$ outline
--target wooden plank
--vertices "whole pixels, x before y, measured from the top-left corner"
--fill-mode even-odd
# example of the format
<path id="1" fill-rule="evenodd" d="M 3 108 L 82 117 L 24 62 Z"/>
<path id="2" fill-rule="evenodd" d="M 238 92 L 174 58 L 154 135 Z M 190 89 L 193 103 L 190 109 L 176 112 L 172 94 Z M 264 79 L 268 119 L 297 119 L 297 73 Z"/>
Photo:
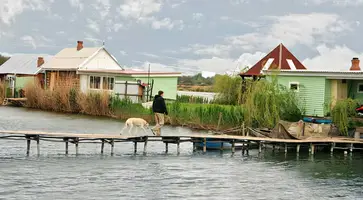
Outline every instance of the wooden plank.
<path id="1" fill-rule="evenodd" d="M 202 139 L 206 138 L 210 139 L 214 139 L 233 140 L 240 141 L 244 140 L 253 141 L 257 142 L 262 141 L 266 143 L 293 143 L 297 144 L 308 143 L 331 143 L 354 144 L 363 144 L 363 140 L 355 140 L 352 138 L 350 139 L 333 137 L 309 139 L 299 140 L 288 139 L 268 138 L 251 137 L 247 136 L 227 135 L 219 135 L 197 134 L 189 134 L 191 135 L 169 136 L 171 137 L 175 137 L 187 139 L 191 139 L 195 138 Z M 52 132 L 30 131 L 11 131 L 1 130 L 0 134 L 15 135 L 38 135 L 41 137 L 61 137 L 68 138 L 91 139 L 111 139 L 128 140 L 132 140 L 135 136 L 120 135 L 116 133 L 110 134 L 103 134 L 99 133 L 95 134 L 85 133 L 68 133 Z M 150 138 L 161 138 L 161 136 L 147 136 Z"/>

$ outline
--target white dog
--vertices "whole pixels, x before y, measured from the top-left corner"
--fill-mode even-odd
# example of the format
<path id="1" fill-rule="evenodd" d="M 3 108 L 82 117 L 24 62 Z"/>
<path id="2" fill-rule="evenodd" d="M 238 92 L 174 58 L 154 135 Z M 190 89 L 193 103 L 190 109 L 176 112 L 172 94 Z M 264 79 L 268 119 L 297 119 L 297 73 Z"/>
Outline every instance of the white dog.
<path id="1" fill-rule="evenodd" d="M 149 130 L 149 123 L 144 120 L 145 119 L 139 118 L 130 118 L 126 120 L 124 128 L 121 130 L 120 135 L 121 135 L 124 130 L 129 127 L 130 127 L 129 132 L 131 135 L 131 131 L 134 126 L 140 127 L 140 128 L 144 130 L 145 133 L 147 133 L 145 128 L 148 128 Z"/>

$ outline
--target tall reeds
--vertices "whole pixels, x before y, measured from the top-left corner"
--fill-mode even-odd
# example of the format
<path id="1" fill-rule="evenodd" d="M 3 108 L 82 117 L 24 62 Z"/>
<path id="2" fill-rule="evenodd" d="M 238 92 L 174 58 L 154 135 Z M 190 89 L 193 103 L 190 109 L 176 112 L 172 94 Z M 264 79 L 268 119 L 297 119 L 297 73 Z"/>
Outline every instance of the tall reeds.
<path id="1" fill-rule="evenodd" d="M 351 128 L 353 122 L 352 121 L 352 117 L 354 117 L 357 115 L 355 110 L 359 104 L 358 103 L 358 102 L 352 99 L 348 98 L 348 99 L 337 101 L 336 104 L 332 110 L 332 118 L 333 122 L 337 127 L 339 131 L 342 135 L 348 136 L 348 129 Z"/>
<path id="2" fill-rule="evenodd" d="M 2 103 L 5 97 L 6 89 L 6 85 L 5 81 L 0 81 L 0 100 Z"/>
<path id="3" fill-rule="evenodd" d="M 207 98 L 198 96 L 186 95 L 178 95 L 176 99 L 177 102 L 182 103 L 193 103 L 202 104 L 206 104 L 210 103 L 210 100 Z"/>

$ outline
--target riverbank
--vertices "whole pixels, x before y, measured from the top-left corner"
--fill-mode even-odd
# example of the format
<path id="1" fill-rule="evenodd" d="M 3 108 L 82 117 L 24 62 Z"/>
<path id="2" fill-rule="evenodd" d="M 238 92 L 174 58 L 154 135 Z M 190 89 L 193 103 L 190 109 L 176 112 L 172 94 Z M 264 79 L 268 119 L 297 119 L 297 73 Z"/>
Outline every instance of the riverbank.
<path id="1" fill-rule="evenodd" d="M 128 100 L 121 99 L 114 97 L 107 93 L 94 93 L 84 94 L 71 88 L 58 88 L 52 91 L 44 90 L 34 85 L 30 85 L 25 88 L 27 99 L 24 107 L 42 110 L 65 113 L 77 113 L 95 116 L 104 116 L 121 120 L 125 120 L 131 117 L 138 117 L 147 120 L 150 124 L 154 124 L 154 117 L 151 108 L 145 108 L 140 104 L 135 104 Z M 207 130 L 222 130 L 241 126 L 244 118 L 244 110 L 242 106 L 235 106 L 227 105 L 188 103 L 172 102 L 168 102 L 167 105 L 169 115 L 166 119 L 166 123 L 175 126 L 183 126 L 196 129 Z"/>

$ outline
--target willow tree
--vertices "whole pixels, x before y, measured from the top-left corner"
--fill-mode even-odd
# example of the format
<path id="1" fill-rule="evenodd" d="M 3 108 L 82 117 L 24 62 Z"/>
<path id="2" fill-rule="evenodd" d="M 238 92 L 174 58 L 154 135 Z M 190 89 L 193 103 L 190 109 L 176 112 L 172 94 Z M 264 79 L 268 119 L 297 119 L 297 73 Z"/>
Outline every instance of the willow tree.
<path id="1" fill-rule="evenodd" d="M 279 85 L 276 76 L 272 76 L 267 80 L 262 80 L 253 82 L 247 86 L 247 88 L 243 95 L 244 101 L 244 106 L 246 111 L 244 117 L 245 121 L 248 126 L 272 128 L 275 127 L 279 120 L 297 121 L 301 118 L 303 109 L 299 106 L 298 99 L 295 92 L 291 91 L 285 87 Z"/>

